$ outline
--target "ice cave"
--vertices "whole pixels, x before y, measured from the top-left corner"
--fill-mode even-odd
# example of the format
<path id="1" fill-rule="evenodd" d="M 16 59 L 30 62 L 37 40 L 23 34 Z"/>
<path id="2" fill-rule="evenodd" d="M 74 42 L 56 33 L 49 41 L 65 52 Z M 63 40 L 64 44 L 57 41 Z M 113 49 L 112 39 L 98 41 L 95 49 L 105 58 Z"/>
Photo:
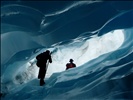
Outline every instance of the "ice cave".
<path id="1" fill-rule="evenodd" d="M 133 1 L 106 1 L 98 0 L 76 1 L 27 1 L 23 0 L 11 1 L 2 1 L 1 2 L 1 70 L 0 74 L 1 84 L 1 97 L 0 95 L 1 100 L 132 100 L 133 98 Z M 48 65 L 48 67 L 45 79 L 46 84 L 43 86 L 39 86 L 39 81 L 37 77 L 39 69 L 36 65 L 36 56 L 46 50 L 50 50 L 52 53 L 51 55 L 53 62 Z M 74 59 L 74 63 L 76 64 L 76 68 L 72 68 L 68 70 L 65 70 L 66 64 L 71 58 Z"/>

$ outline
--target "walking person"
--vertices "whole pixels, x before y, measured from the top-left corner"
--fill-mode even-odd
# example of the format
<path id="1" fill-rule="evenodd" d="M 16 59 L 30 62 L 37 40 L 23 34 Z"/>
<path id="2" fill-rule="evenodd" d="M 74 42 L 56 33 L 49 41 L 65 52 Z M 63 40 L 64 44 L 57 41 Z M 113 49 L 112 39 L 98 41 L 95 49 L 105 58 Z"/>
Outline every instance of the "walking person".
<path id="1" fill-rule="evenodd" d="M 44 80 L 46 73 L 48 65 L 47 63 L 50 63 L 48 62 L 52 63 L 51 54 L 49 50 L 46 50 L 46 51 L 38 55 L 37 54 L 36 60 L 37 58 L 37 64 L 36 64 L 39 68 L 38 80 L 39 78 L 40 80 L 40 86 L 44 85 L 45 84 Z"/>

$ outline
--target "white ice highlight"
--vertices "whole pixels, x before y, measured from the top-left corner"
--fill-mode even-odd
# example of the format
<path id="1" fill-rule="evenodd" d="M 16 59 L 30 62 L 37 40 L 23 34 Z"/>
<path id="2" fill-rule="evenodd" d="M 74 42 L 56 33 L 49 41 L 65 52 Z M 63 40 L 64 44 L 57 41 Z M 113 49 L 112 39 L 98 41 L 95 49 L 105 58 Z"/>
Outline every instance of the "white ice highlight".
<path id="1" fill-rule="evenodd" d="M 78 67 L 85 63 L 90 61 L 91 60 L 96 58 L 106 53 L 114 51 L 119 48 L 122 44 L 124 40 L 124 35 L 122 30 L 116 30 L 111 32 L 110 32 L 106 34 L 103 36 L 90 39 L 84 42 L 83 45 L 79 46 L 79 42 L 73 41 L 73 43 L 68 44 L 64 46 L 65 45 L 62 45 L 58 46 L 58 51 L 53 56 L 52 54 L 53 63 L 48 65 L 50 66 L 49 67 L 47 71 L 47 77 L 51 76 L 53 73 L 58 72 L 64 71 L 66 67 L 66 63 L 70 61 L 69 60 L 70 58 L 74 59 L 74 62 L 77 66 Z"/>

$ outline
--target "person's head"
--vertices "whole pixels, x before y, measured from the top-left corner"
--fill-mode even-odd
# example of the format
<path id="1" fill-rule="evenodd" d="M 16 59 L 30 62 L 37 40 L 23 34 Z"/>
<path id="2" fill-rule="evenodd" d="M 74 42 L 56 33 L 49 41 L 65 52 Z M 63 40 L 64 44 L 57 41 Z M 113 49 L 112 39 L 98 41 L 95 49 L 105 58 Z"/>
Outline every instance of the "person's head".
<path id="1" fill-rule="evenodd" d="M 75 60 L 72 59 L 70 59 L 69 62 L 71 63 Z"/>
<path id="2" fill-rule="evenodd" d="M 48 50 L 45 51 L 47 52 L 45 53 L 50 54 L 50 51 Z"/>

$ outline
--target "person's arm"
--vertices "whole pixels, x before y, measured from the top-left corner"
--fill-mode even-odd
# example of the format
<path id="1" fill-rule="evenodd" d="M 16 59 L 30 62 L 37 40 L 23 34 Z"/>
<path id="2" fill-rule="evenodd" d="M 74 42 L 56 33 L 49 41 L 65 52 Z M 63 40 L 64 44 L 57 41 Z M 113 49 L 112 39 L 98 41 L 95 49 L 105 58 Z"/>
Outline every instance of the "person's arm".
<path id="1" fill-rule="evenodd" d="M 66 64 L 66 71 L 68 68 L 68 64 Z"/>
<path id="2" fill-rule="evenodd" d="M 52 63 L 52 59 L 50 55 L 49 58 L 49 62 Z"/>
<path id="3" fill-rule="evenodd" d="M 74 64 L 74 67 L 76 67 L 76 64 Z"/>

